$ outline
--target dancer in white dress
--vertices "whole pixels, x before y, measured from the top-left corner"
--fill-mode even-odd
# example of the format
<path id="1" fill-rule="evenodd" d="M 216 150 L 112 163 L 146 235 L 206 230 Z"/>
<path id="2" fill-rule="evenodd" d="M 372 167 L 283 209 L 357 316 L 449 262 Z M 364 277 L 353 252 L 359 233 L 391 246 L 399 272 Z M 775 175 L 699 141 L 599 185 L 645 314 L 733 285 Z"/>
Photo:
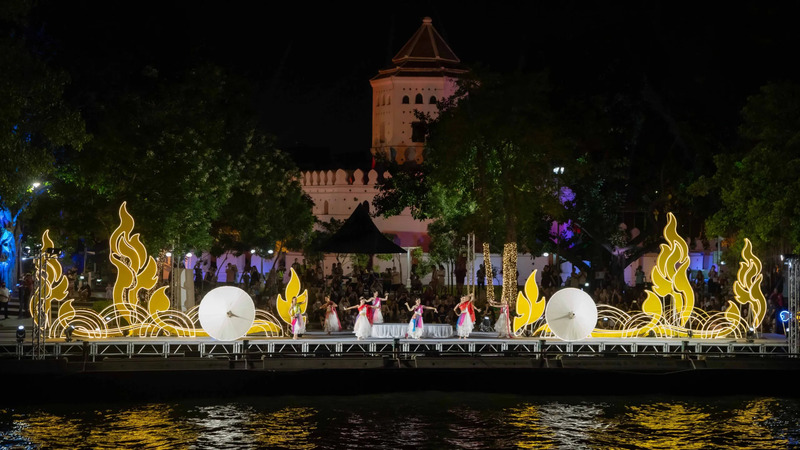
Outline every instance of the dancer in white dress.
<path id="1" fill-rule="evenodd" d="M 481 312 L 480 309 L 475 308 L 474 303 L 474 294 L 469 294 L 469 295 L 462 297 L 460 302 L 454 309 L 454 311 L 460 314 L 457 320 L 457 334 L 462 339 L 466 339 L 473 329 L 475 322 L 475 311 Z"/>
<path id="2" fill-rule="evenodd" d="M 503 298 L 500 303 L 490 303 L 490 307 L 500 308 L 499 316 L 495 324 L 495 329 L 498 333 L 498 338 L 512 338 L 513 336 L 511 329 L 510 314 L 508 302 Z"/>
<path id="3" fill-rule="evenodd" d="M 434 310 L 436 309 L 434 308 L 422 305 L 421 301 L 418 297 L 413 308 L 406 303 L 407 310 L 414 312 L 408 326 L 407 336 L 414 339 L 421 339 L 423 332 L 423 320 L 422 315 L 425 309 Z"/>
<path id="4" fill-rule="evenodd" d="M 358 309 L 358 315 L 354 327 L 354 332 L 358 340 L 371 336 L 371 326 L 367 316 L 367 312 L 372 306 L 366 304 L 366 300 L 361 296 L 359 305 L 354 305 L 345 309 Z"/>
<path id="5" fill-rule="evenodd" d="M 291 321 L 291 327 L 293 334 L 293 339 L 297 339 L 298 335 L 305 333 L 305 317 L 303 314 L 301 306 L 303 304 L 307 301 L 298 302 L 296 295 L 291 301 L 290 311 Z"/>
<path id="6" fill-rule="evenodd" d="M 369 301 L 373 308 L 368 311 L 368 315 L 371 324 L 380 324 L 384 322 L 381 310 L 382 300 L 378 295 L 379 295 L 378 291 L 373 291 L 373 297 Z"/>
<path id="7" fill-rule="evenodd" d="M 340 321 L 338 317 L 337 310 L 337 304 L 329 299 L 331 297 L 325 297 L 325 302 L 320 309 L 326 310 L 323 324 L 323 328 L 329 336 L 333 332 L 337 332 L 341 330 L 341 326 Z"/>

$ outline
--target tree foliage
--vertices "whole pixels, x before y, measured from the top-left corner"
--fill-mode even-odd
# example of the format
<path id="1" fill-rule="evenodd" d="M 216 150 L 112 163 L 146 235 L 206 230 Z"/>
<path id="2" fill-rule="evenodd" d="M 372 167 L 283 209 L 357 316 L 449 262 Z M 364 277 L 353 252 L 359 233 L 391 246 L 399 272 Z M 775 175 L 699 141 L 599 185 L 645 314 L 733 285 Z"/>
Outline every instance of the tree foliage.
<path id="1" fill-rule="evenodd" d="M 800 251 L 800 181 L 797 176 L 800 165 L 800 84 L 776 82 L 763 86 L 759 93 L 750 97 L 742 111 L 741 136 L 748 141 L 747 149 L 739 152 L 723 153 L 716 157 L 717 171 L 711 184 L 717 185 L 722 208 L 707 221 L 710 232 L 729 237 L 749 238 L 757 249 L 777 253 Z"/>

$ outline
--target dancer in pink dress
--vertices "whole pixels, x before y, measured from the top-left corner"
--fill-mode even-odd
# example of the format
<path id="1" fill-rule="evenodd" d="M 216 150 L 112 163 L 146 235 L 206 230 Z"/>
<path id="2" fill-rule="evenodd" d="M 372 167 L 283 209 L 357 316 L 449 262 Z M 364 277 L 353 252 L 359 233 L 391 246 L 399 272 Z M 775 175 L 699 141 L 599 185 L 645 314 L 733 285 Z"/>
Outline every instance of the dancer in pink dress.
<path id="1" fill-rule="evenodd" d="M 461 302 L 453 310 L 459 314 L 456 327 L 458 336 L 462 339 L 467 338 L 473 329 L 475 322 L 475 311 L 481 312 L 481 310 L 474 307 L 474 294 L 470 294 L 461 298 Z"/>
<path id="2" fill-rule="evenodd" d="M 422 316 L 425 309 L 434 310 L 436 309 L 434 308 L 422 305 L 421 300 L 417 297 L 414 307 L 410 307 L 406 302 L 406 306 L 408 310 L 414 312 L 408 326 L 407 336 L 414 339 L 421 339 L 423 332 L 423 320 Z"/>
<path id="3" fill-rule="evenodd" d="M 324 309 L 326 311 L 323 323 L 323 328 L 329 336 L 333 332 L 337 332 L 341 330 L 341 326 L 340 321 L 338 317 L 337 310 L 337 304 L 329 299 L 331 297 L 325 297 L 325 302 L 320 309 Z"/>
<path id="4" fill-rule="evenodd" d="M 371 324 L 375 324 L 376 323 L 380 324 L 384 322 L 381 310 L 382 299 L 377 295 L 379 295 L 378 291 L 373 291 L 373 297 L 369 301 L 373 308 L 369 310 L 367 314 Z"/>

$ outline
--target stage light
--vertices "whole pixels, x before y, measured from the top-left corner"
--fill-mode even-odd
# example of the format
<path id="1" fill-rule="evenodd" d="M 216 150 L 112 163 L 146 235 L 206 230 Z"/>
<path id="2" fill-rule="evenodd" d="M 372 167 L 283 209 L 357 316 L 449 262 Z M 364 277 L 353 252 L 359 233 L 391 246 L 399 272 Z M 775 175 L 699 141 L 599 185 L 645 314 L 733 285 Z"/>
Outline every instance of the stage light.
<path id="1" fill-rule="evenodd" d="M 65 342 L 71 342 L 72 340 L 72 335 L 74 331 L 75 328 L 70 324 L 66 329 L 65 332 Z"/>
<path id="2" fill-rule="evenodd" d="M 16 340 L 18 344 L 22 344 L 25 339 L 26 335 L 26 331 L 24 325 L 19 325 L 16 331 Z"/>
<path id="3" fill-rule="evenodd" d="M 783 310 L 779 313 L 779 317 L 781 321 L 785 323 L 789 322 L 791 315 L 788 310 Z"/>

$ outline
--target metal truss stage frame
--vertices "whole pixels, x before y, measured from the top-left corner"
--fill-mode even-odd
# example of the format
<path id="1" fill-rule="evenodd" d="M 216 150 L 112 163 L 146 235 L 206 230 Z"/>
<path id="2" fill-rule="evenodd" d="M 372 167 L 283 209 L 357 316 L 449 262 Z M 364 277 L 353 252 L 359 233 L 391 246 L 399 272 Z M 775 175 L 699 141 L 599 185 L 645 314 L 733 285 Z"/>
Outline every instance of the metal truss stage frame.
<path id="1" fill-rule="evenodd" d="M 92 340 L 68 342 L 47 341 L 43 349 L 35 348 L 30 344 L 0 343 L 0 358 L 29 359 L 40 349 L 44 358 L 95 362 L 107 359 L 153 357 L 170 359 L 183 357 L 218 358 L 233 360 L 258 358 L 307 357 L 387 356 L 404 359 L 411 359 L 417 356 L 479 356 L 483 357 L 514 356 L 538 359 L 565 356 L 694 356 L 726 357 L 753 356 L 785 358 L 793 356 L 788 341 L 779 339 L 737 340 L 676 339 L 665 338 L 591 339 L 574 342 L 528 338 L 506 339 L 483 338 L 471 339 L 376 339 L 362 340 L 344 336 L 333 338 L 308 338 L 295 340 L 284 338 L 262 338 L 224 342 L 206 338 L 193 339 L 171 338 L 132 338 L 113 340 Z"/>

